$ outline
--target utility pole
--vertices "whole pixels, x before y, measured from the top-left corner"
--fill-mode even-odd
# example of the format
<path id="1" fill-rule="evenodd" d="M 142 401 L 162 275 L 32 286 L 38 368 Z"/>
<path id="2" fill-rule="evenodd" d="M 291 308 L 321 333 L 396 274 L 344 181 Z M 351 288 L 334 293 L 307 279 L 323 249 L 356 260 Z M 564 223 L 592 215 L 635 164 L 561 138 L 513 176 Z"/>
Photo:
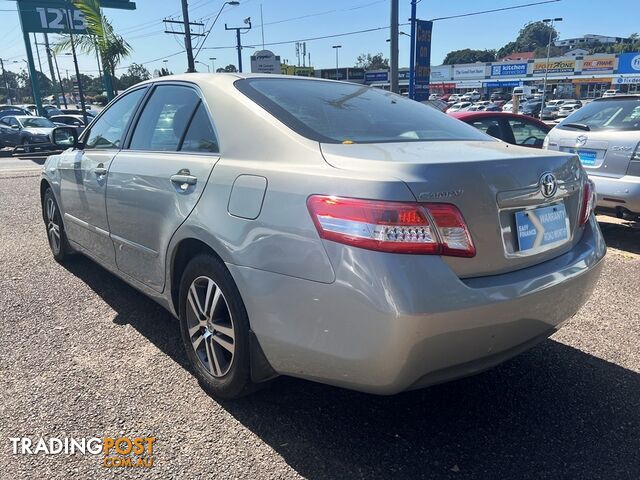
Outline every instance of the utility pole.
<path id="1" fill-rule="evenodd" d="M 249 26 L 245 27 L 229 27 L 225 23 L 225 30 L 229 31 L 230 30 L 236 30 L 236 36 L 238 56 L 238 70 L 241 74 L 243 70 L 242 67 L 242 52 L 241 35 L 241 31 L 244 30 L 248 31 L 252 28 L 250 16 L 243 22 Z"/>
<path id="2" fill-rule="evenodd" d="M 58 65 L 57 58 L 54 53 L 53 58 L 58 78 L 64 106 L 67 108 L 67 101 L 66 96 L 63 85 L 63 79 L 62 79 Z M 47 34 L 45 34 L 45 41 L 48 42 Z"/>
<path id="3" fill-rule="evenodd" d="M 74 63 L 77 84 L 78 86 L 78 91 L 83 118 L 84 124 L 88 125 L 87 113 L 86 112 L 84 95 L 78 62 L 77 59 L 75 44 L 73 32 L 73 27 L 68 14 L 67 17 L 67 21 L 69 29 L 69 36 L 70 42 Z"/>
<path id="4" fill-rule="evenodd" d="M 189 17 L 188 6 L 188 0 L 182 0 L 182 8 L 184 29 L 185 39 L 185 48 L 187 53 L 188 67 L 187 72 L 191 73 L 195 72 L 195 64 L 193 54 Z"/>
<path id="5" fill-rule="evenodd" d="M 56 79 L 53 63 L 49 46 L 48 37 L 47 33 L 44 33 L 44 44 L 46 52 L 48 64 L 52 82 L 53 85 L 55 85 Z M 56 105 L 60 107 L 60 102 L 56 100 Z M 36 42 L 36 47 L 38 45 Z M 55 94 L 54 97 L 55 99 Z"/>
<path id="6" fill-rule="evenodd" d="M 410 35 L 411 39 L 410 52 L 409 85 L 409 98 L 414 100 L 415 96 L 415 80 L 416 46 L 416 18 L 417 0 L 411 0 L 411 16 L 410 20 L 411 26 L 411 31 Z"/>
<path id="7" fill-rule="evenodd" d="M 218 58 L 214 57 L 210 57 L 209 60 L 211 60 L 212 66 L 212 72 L 216 73 L 214 72 L 216 71 L 215 69 L 215 60 Z"/>
<path id="8" fill-rule="evenodd" d="M 391 7 L 390 18 L 391 22 L 390 29 L 390 90 L 394 93 L 399 93 L 398 82 L 398 62 L 399 50 L 398 46 L 399 40 L 399 0 L 391 0 Z"/>
<path id="9" fill-rule="evenodd" d="M 192 46 L 192 37 L 204 37 L 205 33 L 195 33 L 191 32 L 191 27 L 195 26 L 204 28 L 204 24 L 199 22 L 189 22 L 188 15 L 188 9 L 187 0 L 182 0 L 183 14 L 183 20 L 164 19 L 165 27 L 165 33 L 177 35 L 184 35 L 185 49 L 187 53 L 187 73 L 191 73 L 195 72 L 195 59 Z M 178 24 L 184 27 L 184 31 L 179 31 L 169 30 L 167 24 Z"/>
<path id="10" fill-rule="evenodd" d="M 546 25 L 550 24 L 549 37 L 547 49 L 547 55 L 545 67 L 545 74 L 543 84 L 543 92 L 541 102 L 540 118 L 542 117 L 542 113 L 545 107 L 547 84 L 548 72 L 549 68 L 550 54 L 550 48 L 552 39 L 552 35 L 554 30 L 554 23 L 564 20 L 561 18 L 555 18 L 553 19 L 543 19 L 543 21 Z M 516 110 L 513 111 L 516 112 Z"/>
<path id="11" fill-rule="evenodd" d="M 43 70 L 42 67 L 41 59 L 38 46 L 37 37 L 37 35 L 34 31 L 33 35 L 34 39 L 34 43 L 37 57 L 39 67 L 39 71 L 42 73 Z"/>
<path id="12" fill-rule="evenodd" d="M 0 58 L 0 68 L 2 68 L 3 79 L 4 81 L 7 95 L 8 103 L 11 104 L 11 98 L 9 86 L 6 74 L 6 72 L 2 58 Z"/>

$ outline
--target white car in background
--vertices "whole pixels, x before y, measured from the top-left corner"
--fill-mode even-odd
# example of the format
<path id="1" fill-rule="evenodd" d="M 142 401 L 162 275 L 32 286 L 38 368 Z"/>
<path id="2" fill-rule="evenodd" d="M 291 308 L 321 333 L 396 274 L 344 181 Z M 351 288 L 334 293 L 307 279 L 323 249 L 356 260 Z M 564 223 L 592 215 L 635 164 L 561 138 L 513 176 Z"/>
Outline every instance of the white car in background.
<path id="1" fill-rule="evenodd" d="M 468 101 L 464 101 L 453 104 L 447 111 L 448 112 L 454 112 L 467 111 L 472 105 L 472 103 Z"/>
<path id="2" fill-rule="evenodd" d="M 581 104 L 575 103 L 565 103 L 561 105 L 557 113 L 557 118 L 563 118 L 567 117 L 577 110 L 581 108 L 582 106 Z"/>
<path id="3" fill-rule="evenodd" d="M 616 96 L 618 92 L 614 89 L 609 89 L 611 90 L 607 90 L 603 93 L 602 98 L 607 98 L 614 97 Z"/>
<path id="4" fill-rule="evenodd" d="M 460 99 L 462 101 L 469 101 L 474 102 L 480 100 L 481 96 L 481 94 L 476 90 L 471 91 L 473 92 L 469 92 L 461 96 Z"/>

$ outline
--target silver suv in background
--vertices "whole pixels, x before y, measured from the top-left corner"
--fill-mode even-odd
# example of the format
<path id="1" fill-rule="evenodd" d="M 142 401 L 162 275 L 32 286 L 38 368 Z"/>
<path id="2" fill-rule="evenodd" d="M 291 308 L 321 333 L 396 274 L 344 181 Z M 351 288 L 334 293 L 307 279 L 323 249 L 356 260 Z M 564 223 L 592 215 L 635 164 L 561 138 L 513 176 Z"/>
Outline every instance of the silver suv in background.
<path id="1" fill-rule="evenodd" d="M 627 216 L 637 218 L 640 214 L 640 96 L 618 96 L 597 99 L 573 113 L 550 131 L 545 141 L 544 148 L 571 153 L 577 153 L 583 166 L 596 186 L 598 208 L 601 212 L 620 217 Z"/>

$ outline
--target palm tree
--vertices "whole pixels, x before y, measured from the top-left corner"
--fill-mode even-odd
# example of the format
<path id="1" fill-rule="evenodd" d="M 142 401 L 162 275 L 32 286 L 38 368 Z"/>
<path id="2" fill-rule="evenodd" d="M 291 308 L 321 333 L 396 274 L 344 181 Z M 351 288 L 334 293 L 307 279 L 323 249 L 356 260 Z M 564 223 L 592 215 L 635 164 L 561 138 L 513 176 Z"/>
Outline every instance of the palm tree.
<path id="1" fill-rule="evenodd" d="M 115 70 L 122 60 L 132 54 L 132 48 L 120 35 L 116 33 L 111 23 L 102 12 L 99 0 L 73 0 L 74 6 L 83 13 L 87 27 L 88 35 L 73 35 L 73 41 L 78 49 L 84 53 L 97 53 L 104 68 L 106 88 L 109 99 L 113 98 L 113 92 L 111 79 L 115 77 Z M 64 34 L 62 41 L 56 45 L 55 51 L 67 50 L 71 45 L 72 40 L 70 34 Z"/>

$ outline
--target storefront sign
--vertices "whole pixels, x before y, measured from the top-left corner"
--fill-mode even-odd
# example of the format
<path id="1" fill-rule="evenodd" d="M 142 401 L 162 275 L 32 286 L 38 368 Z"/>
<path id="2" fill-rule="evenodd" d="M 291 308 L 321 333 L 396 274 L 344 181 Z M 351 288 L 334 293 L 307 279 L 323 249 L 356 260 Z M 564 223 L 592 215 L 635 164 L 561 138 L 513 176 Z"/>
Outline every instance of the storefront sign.
<path id="1" fill-rule="evenodd" d="M 577 78 L 572 81 L 574 83 L 609 83 L 611 82 L 611 78 Z"/>
<path id="2" fill-rule="evenodd" d="M 374 72 L 365 72 L 365 74 L 364 78 L 366 83 L 381 82 L 388 82 L 388 71 L 378 71 Z"/>
<path id="3" fill-rule="evenodd" d="M 254 73 L 277 74 L 281 74 L 281 67 L 280 56 L 276 56 L 274 53 L 268 50 L 261 50 L 251 56 L 251 72 Z"/>
<path id="4" fill-rule="evenodd" d="M 633 53 L 628 53 L 620 54 L 618 58 L 618 66 L 617 73 L 640 73 L 640 52 L 635 52 Z"/>
<path id="5" fill-rule="evenodd" d="M 431 82 L 436 82 L 450 80 L 451 78 L 451 66 L 439 66 L 437 67 L 432 67 L 431 69 L 430 76 Z"/>
<path id="6" fill-rule="evenodd" d="M 18 6 L 23 32 L 51 33 L 58 34 L 72 31 L 76 34 L 87 34 L 87 27 L 84 15 L 80 10 L 72 6 L 72 2 L 61 0 L 19 0 Z M 136 8 L 136 4 L 127 0 L 101 0 L 100 5 L 104 8 L 111 8 L 133 10 Z"/>
<path id="7" fill-rule="evenodd" d="M 453 66 L 453 79 L 478 78 L 484 78 L 486 68 L 484 64 L 479 65 L 465 66 Z"/>
<path id="8" fill-rule="evenodd" d="M 569 74 L 573 74 L 575 67 L 575 60 L 552 60 L 547 63 L 546 61 L 537 61 L 534 63 L 533 72 L 531 72 L 535 75 L 544 75 L 546 71 L 548 75 Z"/>
<path id="9" fill-rule="evenodd" d="M 456 87 L 456 83 L 452 82 L 433 83 L 433 81 L 430 85 L 430 88 L 435 89 L 441 89 L 439 90 L 446 89 L 452 89 Z"/>
<path id="10" fill-rule="evenodd" d="M 625 77 L 619 76 L 621 77 L 617 77 L 612 80 L 612 84 L 640 84 L 640 76 L 636 77 Z"/>
<path id="11" fill-rule="evenodd" d="M 582 65 L 582 72 L 608 72 L 613 71 L 614 66 L 615 62 L 615 57 L 611 56 L 609 57 L 584 57 Z"/>
<path id="12" fill-rule="evenodd" d="M 520 86 L 524 85 L 522 81 L 517 81 L 513 80 L 515 81 L 502 81 L 484 82 L 483 85 L 486 88 L 511 88 Z"/>
<path id="13" fill-rule="evenodd" d="M 431 42 L 433 22 L 418 20 L 416 24 L 415 51 L 414 95 L 413 98 L 418 101 L 423 101 L 428 99 L 429 95 L 429 89 L 431 61 Z"/>
<path id="14" fill-rule="evenodd" d="M 455 82 L 456 88 L 481 88 L 483 84 L 484 83 L 480 80 L 472 80 L 468 81 L 461 81 Z"/>
<path id="15" fill-rule="evenodd" d="M 528 63 L 516 63 L 514 64 L 493 64 L 491 67 L 491 77 L 508 76 L 522 76 L 526 75 Z"/>

